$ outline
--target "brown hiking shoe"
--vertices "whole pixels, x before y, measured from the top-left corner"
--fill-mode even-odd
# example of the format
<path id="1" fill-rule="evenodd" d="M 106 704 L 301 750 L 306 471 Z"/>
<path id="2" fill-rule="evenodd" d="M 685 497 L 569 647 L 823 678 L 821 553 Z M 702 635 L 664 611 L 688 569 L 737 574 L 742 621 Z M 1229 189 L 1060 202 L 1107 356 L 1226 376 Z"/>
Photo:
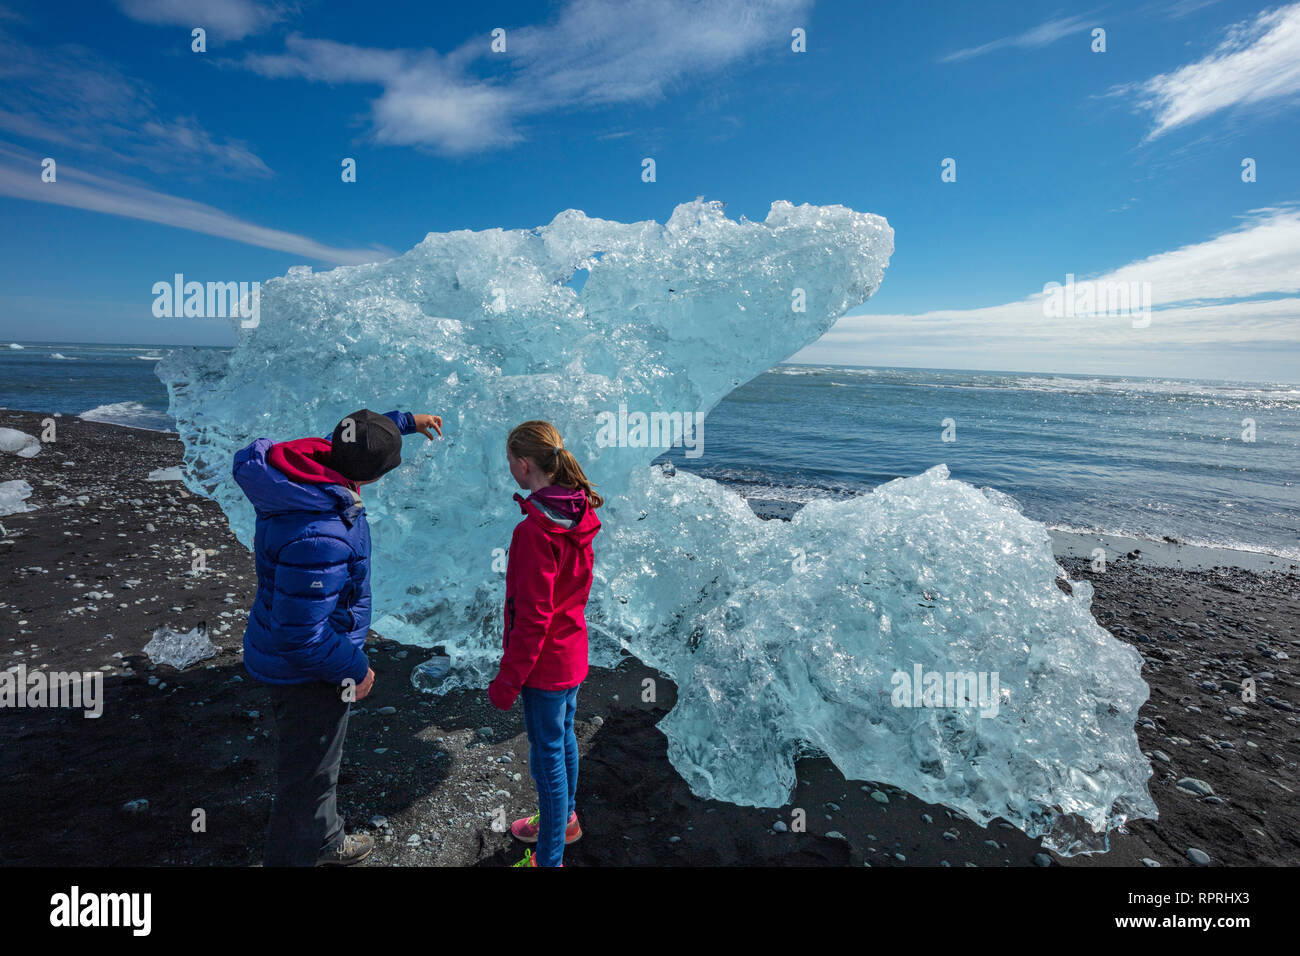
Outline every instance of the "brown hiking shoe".
<path id="1" fill-rule="evenodd" d="M 370 835 L 362 834 L 348 834 L 337 844 L 333 848 L 322 853 L 317 860 L 317 866 L 345 866 L 355 864 L 366 858 L 374 848 L 374 840 Z"/>

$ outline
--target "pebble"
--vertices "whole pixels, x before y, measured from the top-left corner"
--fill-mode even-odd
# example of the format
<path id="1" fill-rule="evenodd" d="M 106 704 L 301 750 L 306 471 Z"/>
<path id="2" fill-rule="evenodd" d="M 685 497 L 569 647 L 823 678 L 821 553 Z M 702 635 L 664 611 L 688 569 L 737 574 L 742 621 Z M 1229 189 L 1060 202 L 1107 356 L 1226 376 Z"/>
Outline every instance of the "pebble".
<path id="1" fill-rule="evenodd" d="M 882 791 L 876 790 L 871 793 L 872 799 L 882 804 L 889 804 L 889 796 Z"/>
<path id="2" fill-rule="evenodd" d="M 1043 867 L 1050 867 L 1052 864 L 1052 859 L 1047 853 L 1039 852 L 1033 857 L 1033 861 L 1036 866 Z"/>
<path id="3" fill-rule="evenodd" d="M 397 711 L 396 707 L 392 706 L 386 706 L 379 708 L 376 712 L 377 714 L 386 716 L 395 714 Z"/>
<path id="4" fill-rule="evenodd" d="M 1161 865 L 1159 862 L 1151 858 L 1142 858 L 1142 862 L 1145 866 L 1150 867 L 1160 867 Z"/>
<path id="5" fill-rule="evenodd" d="M 1199 866 L 1203 866 L 1208 865 L 1211 861 L 1209 856 L 1203 851 L 1197 848 L 1189 848 L 1186 852 L 1187 856 L 1192 863 Z"/>
<path id="6" fill-rule="evenodd" d="M 786 824 L 783 821 L 779 820 L 772 825 L 772 829 L 777 832 L 787 832 L 788 828 Z"/>
<path id="7" fill-rule="evenodd" d="M 1201 796 L 1210 796 L 1214 794 L 1212 787 L 1206 782 L 1197 778 L 1185 777 L 1177 781 L 1177 787 L 1182 790 Z"/>
<path id="8" fill-rule="evenodd" d="M 135 814 L 146 812 L 149 807 L 149 803 L 147 799 L 143 798 L 138 798 L 123 804 L 122 809 L 125 812 Z"/>
<path id="9" fill-rule="evenodd" d="M 846 839 L 843 834 L 835 830 L 826 832 L 825 836 L 830 839 L 844 840 Z"/>

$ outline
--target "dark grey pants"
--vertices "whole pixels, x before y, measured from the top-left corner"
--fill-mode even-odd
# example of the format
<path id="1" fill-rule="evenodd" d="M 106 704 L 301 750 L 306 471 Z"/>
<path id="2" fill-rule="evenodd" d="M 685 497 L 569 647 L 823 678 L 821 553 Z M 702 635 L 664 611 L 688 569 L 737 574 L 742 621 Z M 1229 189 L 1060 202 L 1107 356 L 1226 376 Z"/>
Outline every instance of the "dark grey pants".
<path id="1" fill-rule="evenodd" d="M 315 866 L 319 855 L 344 840 L 344 827 L 336 807 L 336 791 L 350 704 L 342 700 L 344 688 L 321 681 L 295 685 L 269 685 L 278 741 L 275 796 L 266 836 L 264 866 Z"/>

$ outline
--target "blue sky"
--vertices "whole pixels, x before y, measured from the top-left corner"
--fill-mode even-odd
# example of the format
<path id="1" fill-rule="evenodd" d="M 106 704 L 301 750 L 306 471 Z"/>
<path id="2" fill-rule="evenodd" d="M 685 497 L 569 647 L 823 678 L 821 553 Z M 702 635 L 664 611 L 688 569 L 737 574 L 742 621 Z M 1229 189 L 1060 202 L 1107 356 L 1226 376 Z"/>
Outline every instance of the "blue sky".
<path id="1" fill-rule="evenodd" d="M 220 320 L 154 319 L 152 285 L 179 272 L 198 281 L 261 281 L 302 262 L 318 268 L 401 253 L 433 230 L 536 227 L 568 207 L 617 221 L 666 220 L 675 205 L 699 196 L 726 201 L 728 215 L 763 219 L 772 200 L 844 205 L 886 216 L 895 231 L 896 250 L 880 292 L 795 360 L 855 364 L 1281 380 L 1300 379 L 1300 5 L 1178 0 L 1090 5 L 690 0 L 463 4 L 128 0 L 90 5 L 0 1 L 0 339 L 231 344 L 235 333 Z M 1043 285 L 1067 278 L 1148 282 L 1155 309 L 1145 327 L 1118 316 L 1044 317 Z M 207 29 L 207 52 L 191 52 L 191 27 Z M 57 160 L 57 183 L 41 182 L 42 158 Z M 356 158 L 357 182 L 341 182 L 342 158 Z M 506 30 L 506 54 L 490 52 L 491 30 Z M 657 182 L 641 182 L 641 160 L 655 158 Z M 808 52 L 791 51 L 792 29 L 806 30 Z M 941 162 L 956 159 L 956 182 L 941 182 Z M 1245 157 L 1255 160 L 1256 182 L 1241 181 Z M 1093 52 L 1095 28 L 1105 29 L 1105 52 Z"/>

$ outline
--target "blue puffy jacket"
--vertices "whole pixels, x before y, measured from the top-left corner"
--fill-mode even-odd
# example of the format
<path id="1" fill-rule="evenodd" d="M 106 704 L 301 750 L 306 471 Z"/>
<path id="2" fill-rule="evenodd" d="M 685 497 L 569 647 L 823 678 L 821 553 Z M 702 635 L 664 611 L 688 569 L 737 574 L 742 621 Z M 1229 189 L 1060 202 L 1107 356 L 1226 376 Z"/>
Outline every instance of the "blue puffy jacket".
<path id="1" fill-rule="evenodd" d="M 296 482 L 266 460 L 273 441 L 260 437 L 235 455 L 233 476 L 257 512 L 254 548 L 258 585 L 244 636 L 244 665 L 252 677 L 270 684 L 296 684 L 319 680 L 339 684 L 349 678 L 359 685 L 370 669 L 363 649 L 372 616 L 369 576 L 371 542 L 365 511 L 359 496 L 343 485 Z M 386 413 L 406 436 L 415 430 L 413 415 L 397 411 Z"/>

